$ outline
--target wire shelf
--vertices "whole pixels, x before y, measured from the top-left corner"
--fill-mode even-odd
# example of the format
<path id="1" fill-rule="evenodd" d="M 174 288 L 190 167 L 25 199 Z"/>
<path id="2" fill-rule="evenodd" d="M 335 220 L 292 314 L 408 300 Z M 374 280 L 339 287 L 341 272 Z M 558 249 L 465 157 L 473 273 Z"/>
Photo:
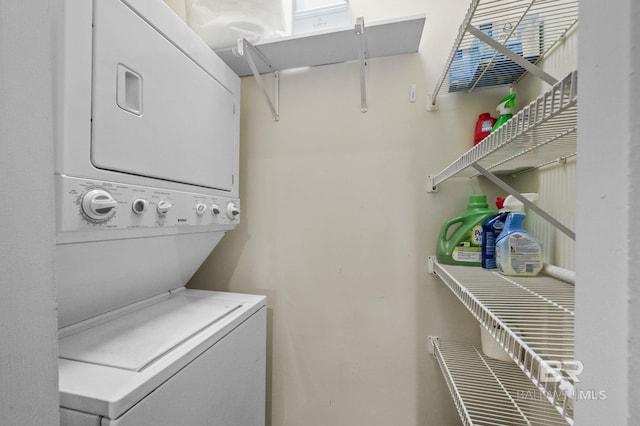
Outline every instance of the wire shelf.
<path id="1" fill-rule="evenodd" d="M 578 18 L 578 0 L 512 0 L 508 2 L 492 0 L 472 0 L 444 69 L 433 93 L 434 98 L 443 86 L 447 87 L 449 92 L 469 92 L 478 88 L 505 85 L 516 83 L 525 73 L 525 68 L 505 55 L 476 38 L 470 31 L 475 29 L 490 37 L 504 47 L 534 65 L 565 37 L 567 33 L 577 26 Z"/>
<path id="2" fill-rule="evenodd" d="M 542 397 L 546 399 L 569 424 L 573 423 L 574 370 L 574 325 L 574 286 L 544 275 L 533 277 L 507 277 L 498 273 L 472 267 L 443 265 L 433 261 L 433 271 L 451 290 L 506 352 L 526 375 Z"/>
<path id="3" fill-rule="evenodd" d="M 577 88 L 578 80 L 577 71 L 573 71 L 542 95 L 525 107 L 497 130 L 453 162 L 438 174 L 430 177 L 431 183 L 434 187 L 452 177 L 472 177 L 480 174 L 472 165 L 477 164 L 496 174 L 517 173 L 533 168 L 539 167 L 574 156 L 577 151 Z"/>
<path id="4" fill-rule="evenodd" d="M 538 390 L 513 363 L 495 360 L 485 356 L 472 345 L 435 340 L 434 345 L 434 355 L 437 359 L 464 425 L 536 425 L 543 426 L 566 425 L 565 421 L 553 407 L 547 403 L 546 399 L 538 397 Z"/>

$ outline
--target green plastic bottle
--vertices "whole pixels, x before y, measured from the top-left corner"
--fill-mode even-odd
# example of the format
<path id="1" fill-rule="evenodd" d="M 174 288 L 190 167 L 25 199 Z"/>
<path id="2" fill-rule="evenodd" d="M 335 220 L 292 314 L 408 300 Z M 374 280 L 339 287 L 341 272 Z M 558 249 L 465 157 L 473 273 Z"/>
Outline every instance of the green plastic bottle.
<path id="1" fill-rule="evenodd" d="M 513 113 L 516 108 L 515 102 L 516 94 L 510 94 L 501 100 L 497 105 L 496 109 L 500 114 L 491 131 L 491 133 L 495 132 L 498 128 L 508 121 L 513 117 Z"/>
<path id="2" fill-rule="evenodd" d="M 481 266 L 481 248 L 482 226 L 484 221 L 497 215 L 497 211 L 489 209 L 487 204 L 486 195 L 476 194 L 470 196 L 467 210 L 461 215 L 450 219 L 443 224 L 437 242 L 436 255 L 438 262 L 443 264 L 473 266 Z M 450 228 L 459 223 L 459 226 L 448 236 Z"/>

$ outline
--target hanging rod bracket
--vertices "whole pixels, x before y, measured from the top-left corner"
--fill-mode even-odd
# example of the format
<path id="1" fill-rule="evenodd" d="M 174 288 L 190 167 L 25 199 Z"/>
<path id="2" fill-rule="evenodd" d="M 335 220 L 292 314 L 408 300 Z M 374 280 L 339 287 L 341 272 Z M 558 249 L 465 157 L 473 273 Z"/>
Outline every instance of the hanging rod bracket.
<path id="1" fill-rule="evenodd" d="M 272 114 L 274 121 L 279 121 L 279 73 L 262 53 L 245 38 L 238 39 L 236 50 L 235 48 L 233 53 L 240 57 L 245 57 L 260 90 Z M 262 77 L 259 73 L 255 63 L 254 54 L 258 56 L 269 68 L 273 74 L 272 91 L 271 97 L 267 92 Z"/>
<path id="2" fill-rule="evenodd" d="M 570 238 L 575 241 L 575 232 L 570 229 L 539 207 L 525 197 L 518 191 L 499 178 L 495 175 L 476 163 L 471 165 L 474 168 L 489 180 L 524 204 L 528 208 L 536 213 Z"/>
<path id="3" fill-rule="evenodd" d="M 361 112 L 365 114 L 368 110 L 367 99 L 367 89 L 368 67 L 368 55 L 365 31 L 364 17 L 361 16 L 356 18 L 355 30 L 355 34 L 358 38 L 358 51 L 360 66 L 360 78 L 361 100 Z"/>

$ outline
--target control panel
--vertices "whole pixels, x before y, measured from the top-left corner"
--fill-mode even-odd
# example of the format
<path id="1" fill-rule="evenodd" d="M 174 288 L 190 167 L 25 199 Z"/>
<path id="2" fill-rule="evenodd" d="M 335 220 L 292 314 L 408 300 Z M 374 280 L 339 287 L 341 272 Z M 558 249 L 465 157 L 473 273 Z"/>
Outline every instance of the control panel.
<path id="1" fill-rule="evenodd" d="M 240 217 L 239 199 L 226 197 L 107 182 L 89 180 L 59 175 L 57 182 L 58 231 L 85 231 L 97 229 L 118 229 L 123 230 L 137 228 L 160 228 L 206 226 L 210 228 L 225 230 L 232 229 L 239 223 Z"/>

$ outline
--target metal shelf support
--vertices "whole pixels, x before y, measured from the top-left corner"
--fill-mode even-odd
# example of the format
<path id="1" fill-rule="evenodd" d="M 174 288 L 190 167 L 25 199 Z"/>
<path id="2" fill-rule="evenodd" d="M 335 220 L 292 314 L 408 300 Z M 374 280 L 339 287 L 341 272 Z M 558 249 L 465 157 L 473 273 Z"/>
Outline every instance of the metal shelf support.
<path id="1" fill-rule="evenodd" d="M 259 48 L 253 45 L 247 40 L 243 38 L 238 40 L 237 45 L 233 50 L 234 56 L 245 58 L 247 63 L 266 102 L 272 114 L 274 121 L 279 121 L 279 72 L 272 64 L 266 56 L 261 52 Z M 354 26 L 354 30 L 358 53 L 360 80 L 360 88 L 361 96 L 360 109 L 362 113 L 368 112 L 367 93 L 367 84 L 369 64 L 369 53 L 365 28 L 364 17 L 356 17 L 356 22 Z M 268 92 L 260 72 L 260 69 L 264 71 L 265 64 L 268 72 L 273 74 L 272 91 L 272 95 Z M 256 65 L 256 57 L 261 61 L 261 68 Z"/>
<path id="2" fill-rule="evenodd" d="M 518 191 L 512 187 L 495 175 L 476 163 L 471 165 L 474 168 L 493 183 L 520 201 L 531 210 L 535 212 L 559 230 L 575 241 L 575 232 L 570 229 L 545 211 L 526 198 Z"/>
<path id="3" fill-rule="evenodd" d="M 238 40 L 237 51 L 233 52 L 240 56 L 245 57 L 254 77 L 269 108 L 272 114 L 274 121 L 279 121 L 279 72 L 275 70 L 266 57 L 254 46 L 247 40 L 243 38 Z M 273 73 L 273 82 L 272 87 L 273 91 L 272 96 L 268 94 L 261 76 L 256 66 L 252 51 L 259 56 L 262 61 L 267 64 L 269 68 Z"/>
<path id="4" fill-rule="evenodd" d="M 539 67 L 526 60 L 521 56 L 508 49 L 502 44 L 470 24 L 467 24 L 467 31 L 497 51 L 503 54 L 514 62 L 519 65 L 532 74 L 551 85 L 557 84 L 558 80 L 544 71 Z"/>
<path id="5" fill-rule="evenodd" d="M 365 114 L 368 110 L 367 99 L 367 88 L 368 66 L 368 59 L 367 44 L 365 30 L 364 17 L 356 17 L 355 33 L 359 40 L 358 47 L 358 57 L 360 64 L 360 78 L 361 100 L 361 112 Z"/>

